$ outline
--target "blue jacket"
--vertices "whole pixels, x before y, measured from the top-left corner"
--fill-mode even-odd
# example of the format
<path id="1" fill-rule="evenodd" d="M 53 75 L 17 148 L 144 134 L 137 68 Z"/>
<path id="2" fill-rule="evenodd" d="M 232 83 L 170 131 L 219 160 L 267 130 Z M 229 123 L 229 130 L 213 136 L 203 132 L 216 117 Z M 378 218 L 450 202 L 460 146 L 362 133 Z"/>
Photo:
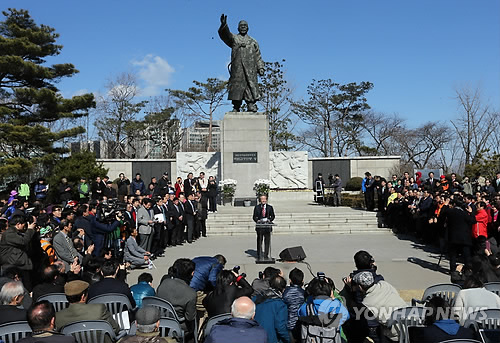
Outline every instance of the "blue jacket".
<path id="1" fill-rule="evenodd" d="M 150 286 L 147 282 L 143 281 L 139 283 L 130 287 L 130 290 L 138 308 L 142 308 L 142 300 L 144 297 L 151 296 L 155 296 L 155 292 L 154 288 Z"/>
<path id="2" fill-rule="evenodd" d="M 146 187 L 144 181 L 141 179 L 138 180 L 134 178 L 134 179 L 131 183 L 131 194 L 135 195 L 136 190 L 139 190 L 141 195 L 144 195 L 146 192 Z"/>
<path id="3" fill-rule="evenodd" d="M 298 320 L 298 311 L 300 307 L 304 302 L 304 291 L 301 287 L 296 285 L 293 285 L 286 288 L 283 294 L 283 300 L 288 308 L 288 317 L 287 326 L 288 330 L 293 330 Z"/>
<path id="4" fill-rule="evenodd" d="M 314 308 L 315 314 L 322 313 L 329 313 L 342 314 L 342 318 L 340 320 L 340 326 L 349 319 L 349 313 L 346 307 L 337 299 L 333 299 L 329 297 L 323 296 L 319 296 L 313 299 L 309 297 L 305 303 L 301 306 L 298 312 L 298 316 L 307 316 L 307 304 L 312 303 L 314 304 Z"/>
<path id="5" fill-rule="evenodd" d="M 361 188 L 362 192 L 365 193 L 366 191 L 366 186 L 365 186 L 367 179 L 367 177 L 365 177 L 365 179 L 364 177 L 362 181 Z"/>
<path id="6" fill-rule="evenodd" d="M 205 341 L 207 343 L 233 343 L 237 341 L 239 343 L 266 343 L 268 342 L 266 330 L 265 330 L 256 322 L 257 321 L 239 318 L 228 318 L 214 325 L 209 335 Z"/>
<path id="7" fill-rule="evenodd" d="M 286 304 L 281 298 L 269 298 L 256 305 L 255 319 L 267 332 L 269 343 L 274 343 L 281 342 L 288 343 L 290 342 L 290 338 L 287 327 L 288 311 Z"/>
<path id="8" fill-rule="evenodd" d="M 116 221 L 110 224 L 105 224 L 98 221 L 95 216 L 91 214 L 88 217 L 92 233 L 94 245 L 94 249 L 93 254 L 95 256 L 99 256 L 101 250 L 105 242 L 105 235 L 112 232 L 119 226 L 120 222 Z"/>
<path id="9" fill-rule="evenodd" d="M 209 287 L 215 287 L 217 276 L 219 272 L 223 269 L 223 265 L 220 264 L 216 258 L 207 256 L 203 256 L 201 257 L 197 257 L 191 260 L 195 263 L 195 269 L 193 277 L 190 283 L 190 287 L 198 291 L 202 291 L 206 289 L 208 281 L 210 283 Z"/>

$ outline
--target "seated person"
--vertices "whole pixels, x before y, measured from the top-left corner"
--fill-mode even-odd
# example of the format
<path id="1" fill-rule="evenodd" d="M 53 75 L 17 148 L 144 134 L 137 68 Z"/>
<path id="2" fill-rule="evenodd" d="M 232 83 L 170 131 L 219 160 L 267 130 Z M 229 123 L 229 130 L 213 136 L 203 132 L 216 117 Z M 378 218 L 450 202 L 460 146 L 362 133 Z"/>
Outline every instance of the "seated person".
<path id="1" fill-rule="evenodd" d="M 254 290 L 253 296 L 255 296 L 259 294 L 263 294 L 266 290 L 270 288 L 269 284 L 269 280 L 274 277 L 277 276 L 282 276 L 282 271 L 279 269 L 272 267 L 268 267 L 264 269 L 263 273 L 259 272 L 259 278 L 254 279 L 254 280 L 251 285 Z"/>
<path id="2" fill-rule="evenodd" d="M 160 337 L 159 334 L 160 334 L 159 330 L 160 318 L 161 313 L 159 308 L 151 306 L 146 306 L 137 310 L 136 316 L 137 330 L 135 335 L 131 336 L 126 336 L 118 342 L 123 343 L 135 343 L 142 342 L 147 343 L 177 343 L 177 340 L 171 337 Z"/>
<path id="3" fill-rule="evenodd" d="M 253 301 L 247 297 L 241 297 L 236 299 L 231 306 L 231 312 L 232 318 L 223 320 L 214 325 L 207 338 L 204 342 L 208 343 L 234 343 L 236 336 L 238 343 L 267 343 L 267 333 L 254 319 L 256 307 Z"/>
<path id="4" fill-rule="evenodd" d="M 230 313 L 232 304 L 237 298 L 244 296 L 250 297 L 253 293 L 253 289 L 243 275 L 235 275 L 235 272 L 228 270 L 223 270 L 218 273 L 215 289 L 203 299 L 203 303 L 208 313 L 208 317 L 210 318 L 217 315 Z"/>
<path id="5" fill-rule="evenodd" d="M 131 263 L 131 268 L 144 267 L 148 266 L 149 260 L 151 253 L 145 250 L 138 245 L 136 241 L 136 237 L 138 236 L 138 232 L 136 228 L 132 228 L 131 234 L 126 241 L 124 251 L 124 261 Z"/>
<path id="6" fill-rule="evenodd" d="M 323 275 L 315 278 L 310 282 L 306 290 L 308 297 L 305 303 L 298 309 L 298 317 L 306 317 L 310 315 L 330 314 L 324 318 L 329 321 L 335 318 L 335 320 L 328 326 L 330 327 L 334 326 L 340 329 L 341 336 L 345 339 L 341 326 L 349 319 L 349 313 L 347 309 L 335 294 L 335 286 L 332 280 Z M 312 303 L 314 312 L 315 313 L 309 313 L 308 308 Z M 339 314 L 336 318 L 332 315 Z M 321 323 L 326 325 L 328 323 Z"/>
<path id="7" fill-rule="evenodd" d="M 157 296 L 171 303 L 173 306 L 179 318 L 185 318 L 181 325 L 187 336 L 186 339 L 189 340 L 189 336 L 193 336 L 194 332 L 196 316 L 196 308 L 197 294 L 195 290 L 189 286 L 195 269 L 195 265 L 190 259 L 182 258 L 176 260 L 173 265 L 169 268 L 167 275 L 163 276 L 160 284 L 157 289 Z"/>
<path id="8" fill-rule="evenodd" d="M 32 296 L 35 301 L 40 297 L 47 294 L 52 293 L 64 293 L 64 280 L 61 280 L 58 269 L 55 265 L 51 265 L 44 268 L 42 278 L 43 282 L 39 284 L 34 287 L 32 292 Z"/>
<path id="9" fill-rule="evenodd" d="M 364 271 L 357 274 L 353 277 L 353 290 L 356 288 L 360 290 L 363 298 L 362 303 L 374 316 L 378 323 L 383 326 L 385 336 L 392 340 L 398 340 L 398 334 L 394 327 L 390 331 L 386 326 L 391 314 L 391 311 L 407 306 L 406 302 L 401 298 L 397 290 L 389 283 L 383 280 L 376 283 L 372 271 Z"/>
<path id="10" fill-rule="evenodd" d="M 56 313 L 53 305 L 45 300 L 33 304 L 28 310 L 27 321 L 33 332 L 32 336 L 16 341 L 19 343 L 45 343 L 43 342 L 52 343 L 76 343 L 74 336 L 67 336 L 57 332 L 55 328 L 55 319 Z"/>
<path id="11" fill-rule="evenodd" d="M 25 309 L 18 308 L 21 304 L 23 300 L 24 296 L 24 288 L 22 282 L 18 281 L 10 281 L 3 285 L 0 291 L 0 324 L 4 324 L 19 321 L 27 321 L 27 313 Z"/>
<path id="12" fill-rule="evenodd" d="M 286 282 L 282 276 L 276 276 L 269 280 L 270 288 L 255 298 L 256 307 L 255 320 L 266 330 L 269 343 L 278 343 L 276 342 L 289 343 L 291 340 L 287 329 L 288 311 L 287 307 L 282 298 L 282 293 L 286 287 Z"/>
<path id="13" fill-rule="evenodd" d="M 101 272 L 103 279 L 93 284 L 89 287 L 88 294 L 89 300 L 97 296 L 112 293 L 117 293 L 125 295 L 129 300 L 131 304 L 132 308 L 128 310 L 134 309 L 136 305 L 135 301 L 127 284 L 123 281 L 116 279 L 116 277 L 120 268 L 119 264 L 113 260 L 107 260 L 102 264 Z"/>
<path id="14" fill-rule="evenodd" d="M 289 275 L 290 285 L 285 290 L 283 294 L 283 299 L 288 308 L 288 318 L 287 327 L 288 329 L 296 340 L 300 340 L 300 325 L 296 325 L 298 320 L 298 311 L 301 306 L 304 302 L 305 298 L 304 290 L 302 287 L 304 283 L 304 274 L 299 268 L 295 268 L 290 271 Z"/>
<path id="15" fill-rule="evenodd" d="M 411 343 L 436 343 L 449 340 L 464 339 L 477 339 L 473 329 L 461 327 L 455 320 L 451 319 L 451 308 L 449 303 L 444 299 L 438 296 L 434 296 L 427 302 L 425 306 L 427 310 L 425 321 L 426 327 L 409 327 L 409 335 Z"/>
<path id="16" fill-rule="evenodd" d="M 468 315 L 472 312 L 478 311 L 482 309 L 500 309 L 500 297 L 494 293 L 485 289 L 483 284 L 479 278 L 475 275 L 469 275 L 465 281 L 463 289 L 457 294 L 453 305 L 453 309 L 455 316 L 459 321 L 460 325 L 464 325 Z"/>
<path id="17" fill-rule="evenodd" d="M 149 273 L 142 273 L 138 278 L 138 283 L 130 287 L 130 290 L 138 308 L 142 308 L 142 298 L 149 296 L 155 296 L 155 291 L 153 287 L 152 288 L 153 276 Z"/>
<path id="18" fill-rule="evenodd" d="M 57 328 L 60 332 L 64 326 L 72 323 L 84 320 L 103 320 L 108 322 L 111 326 L 117 335 L 120 329 L 120 328 L 104 304 L 87 304 L 89 284 L 86 281 L 75 280 L 65 284 L 64 289 L 67 299 L 69 303 L 69 307 L 58 312 L 55 322 Z"/>

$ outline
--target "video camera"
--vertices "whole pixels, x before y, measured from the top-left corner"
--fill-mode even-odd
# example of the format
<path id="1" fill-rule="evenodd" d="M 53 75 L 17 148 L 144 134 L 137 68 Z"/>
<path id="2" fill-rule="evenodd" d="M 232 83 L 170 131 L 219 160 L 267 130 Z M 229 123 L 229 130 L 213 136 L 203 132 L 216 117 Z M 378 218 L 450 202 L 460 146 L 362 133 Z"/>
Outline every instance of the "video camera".
<path id="1" fill-rule="evenodd" d="M 97 213 L 96 217 L 99 222 L 106 223 L 110 223 L 116 220 L 116 218 L 123 218 L 123 214 L 126 210 L 126 204 L 117 200 L 119 199 L 109 199 L 100 203 L 97 208 Z"/>

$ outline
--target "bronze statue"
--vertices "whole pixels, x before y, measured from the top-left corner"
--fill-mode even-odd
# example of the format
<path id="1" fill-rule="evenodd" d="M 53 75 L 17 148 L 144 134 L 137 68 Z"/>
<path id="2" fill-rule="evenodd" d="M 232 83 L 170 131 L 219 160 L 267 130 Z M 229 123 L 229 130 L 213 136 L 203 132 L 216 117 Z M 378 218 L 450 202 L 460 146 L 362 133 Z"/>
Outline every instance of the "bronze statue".
<path id="1" fill-rule="evenodd" d="M 235 112 L 239 112 L 243 99 L 246 102 L 248 111 L 253 112 L 257 112 L 257 107 L 256 103 L 259 99 L 260 95 L 257 77 L 257 74 L 264 75 L 264 62 L 261 57 L 259 46 L 256 40 L 247 35 L 248 30 L 248 26 L 247 22 L 243 20 L 239 22 L 238 27 L 239 34 L 232 34 L 229 29 L 227 23 L 227 16 L 222 14 L 220 19 L 221 25 L 218 31 L 221 40 L 232 49 L 231 56 L 229 85 L 228 86 L 228 99 L 232 101 Z"/>

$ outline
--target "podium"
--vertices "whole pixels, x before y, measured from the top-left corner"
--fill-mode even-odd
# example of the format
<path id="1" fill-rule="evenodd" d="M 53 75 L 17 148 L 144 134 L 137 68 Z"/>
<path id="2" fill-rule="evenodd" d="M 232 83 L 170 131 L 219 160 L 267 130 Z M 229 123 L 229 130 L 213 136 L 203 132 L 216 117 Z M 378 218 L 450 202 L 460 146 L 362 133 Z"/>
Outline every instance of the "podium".
<path id="1" fill-rule="evenodd" d="M 269 254 L 268 258 L 267 258 L 263 256 L 264 252 L 259 257 L 259 254 L 255 262 L 257 264 L 273 264 L 275 263 L 275 259 L 271 257 L 272 255 L 272 251 L 271 247 L 272 247 L 271 241 L 272 235 L 272 228 L 278 225 L 271 222 L 257 222 L 255 226 L 255 231 L 256 229 L 257 234 L 262 233 L 260 234 L 269 233 Z M 259 247 L 259 240 L 257 243 L 257 253 L 259 253 L 259 249 L 262 247 Z M 265 244 L 265 238 L 263 238 L 264 242 L 264 246 Z"/>

